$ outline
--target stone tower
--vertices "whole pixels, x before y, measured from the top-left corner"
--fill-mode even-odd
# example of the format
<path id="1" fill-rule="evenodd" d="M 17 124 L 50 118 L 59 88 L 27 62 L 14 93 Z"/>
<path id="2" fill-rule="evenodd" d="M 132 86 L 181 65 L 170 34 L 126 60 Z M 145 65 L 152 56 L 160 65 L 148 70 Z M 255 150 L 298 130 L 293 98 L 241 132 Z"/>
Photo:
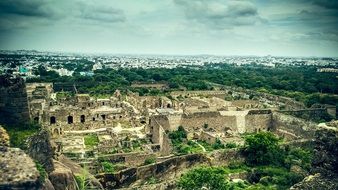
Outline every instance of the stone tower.
<path id="1" fill-rule="evenodd" d="M 15 125 L 19 124 L 28 123 L 30 118 L 29 116 L 29 112 L 27 96 L 26 88 L 24 80 L 21 78 L 15 78 L 11 76 L 7 75 L 2 75 L 4 76 L 0 76 L 0 123 L 8 125 Z"/>

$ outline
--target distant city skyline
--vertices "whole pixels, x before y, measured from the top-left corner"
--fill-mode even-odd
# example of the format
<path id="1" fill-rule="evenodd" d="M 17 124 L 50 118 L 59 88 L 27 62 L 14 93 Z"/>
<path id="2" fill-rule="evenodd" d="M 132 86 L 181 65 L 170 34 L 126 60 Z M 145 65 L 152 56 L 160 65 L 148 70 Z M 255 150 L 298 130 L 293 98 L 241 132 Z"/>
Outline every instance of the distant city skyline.
<path id="1" fill-rule="evenodd" d="M 232 0 L 228 1 L 224 0 L 140 0 L 136 1 L 128 0 L 103 0 L 99 1 L 89 0 L 1 0 L 0 5 L 0 50 L 13 50 L 24 49 L 28 50 L 87 53 L 131 54 L 174 55 L 198 55 L 202 54 L 232 56 L 263 56 L 270 55 L 275 56 L 338 57 L 338 1 L 332 0 Z"/>

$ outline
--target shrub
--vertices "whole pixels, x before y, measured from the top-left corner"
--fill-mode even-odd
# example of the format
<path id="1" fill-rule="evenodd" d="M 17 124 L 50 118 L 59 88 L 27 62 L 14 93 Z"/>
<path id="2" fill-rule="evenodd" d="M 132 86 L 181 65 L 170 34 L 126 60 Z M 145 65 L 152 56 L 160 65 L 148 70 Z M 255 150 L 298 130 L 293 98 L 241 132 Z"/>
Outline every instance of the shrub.
<path id="1" fill-rule="evenodd" d="M 253 135 L 249 135 L 245 137 L 244 153 L 246 156 L 246 161 L 248 165 L 270 165 L 268 164 L 282 165 L 284 161 L 284 150 L 280 148 L 279 143 L 279 139 L 273 134 L 269 132 L 261 132 Z"/>
<path id="2" fill-rule="evenodd" d="M 156 158 L 154 157 L 148 157 L 150 158 L 146 158 L 144 162 L 144 166 L 145 165 L 156 163 Z"/>
<path id="3" fill-rule="evenodd" d="M 104 162 L 101 162 L 101 166 L 102 166 L 104 172 L 107 173 L 111 173 L 115 172 L 115 168 L 114 164 L 111 163 L 106 161 L 102 161 Z"/>
<path id="4" fill-rule="evenodd" d="M 300 175 L 293 172 L 291 172 L 287 169 L 282 167 L 273 167 L 270 166 L 266 167 L 262 167 L 253 169 L 250 174 L 248 178 L 249 182 L 252 183 L 259 183 L 266 186 L 273 185 L 277 185 L 279 190 L 280 189 L 286 189 L 293 185 L 293 184 L 297 183 L 303 179 L 303 176 Z"/>
<path id="5" fill-rule="evenodd" d="M 224 144 L 222 143 L 220 139 L 217 138 L 215 142 L 212 146 L 212 148 L 218 150 L 216 149 L 221 149 L 225 148 Z"/>
<path id="6" fill-rule="evenodd" d="M 40 175 L 39 177 L 39 181 L 42 183 L 44 183 L 47 177 L 47 173 L 43 166 L 37 162 L 35 162 L 36 166 L 37 169 Z"/>
<path id="7" fill-rule="evenodd" d="M 225 175 L 226 173 L 224 169 L 219 167 L 201 167 L 189 171 L 181 176 L 177 183 L 177 186 L 185 190 L 198 189 L 200 189 L 204 187 L 208 189 L 212 189 L 223 190 L 228 189 L 228 182 Z"/>
<path id="8" fill-rule="evenodd" d="M 231 143 L 226 143 L 225 147 L 231 149 L 232 148 L 236 148 L 237 146 L 237 144 L 235 143 L 229 142 Z"/>
<path id="9" fill-rule="evenodd" d="M 187 137 L 187 133 L 182 126 L 179 126 L 177 130 L 175 131 L 173 131 L 169 133 L 169 137 L 173 143 L 174 144 L 182 143 L 184 138 L 185 140 Z"/>
<path id="10" fill-rule="evenodd" d="M 90 134 L 85 136 L 84 137 L 84 141 L 85 145 L 89 148 L 93 148 L 93 147 L 98 145 L 99 141 L 97 135 L 95 134 Z"/>

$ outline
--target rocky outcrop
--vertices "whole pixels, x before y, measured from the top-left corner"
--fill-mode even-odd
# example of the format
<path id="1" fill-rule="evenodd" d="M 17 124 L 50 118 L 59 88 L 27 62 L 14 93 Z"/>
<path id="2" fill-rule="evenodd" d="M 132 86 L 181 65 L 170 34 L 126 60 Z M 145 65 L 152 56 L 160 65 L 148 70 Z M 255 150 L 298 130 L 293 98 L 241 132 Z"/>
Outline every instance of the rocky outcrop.
<path id="1" fill-rule="evenodd" d="M 0 146 L 6 146 L 8 147 L 10 145 L 9 136 L 4 128 L 0 126 Z"/>
<path id="2" fill-rule="evenodd" d="M 323 129 L 316 131 L 314 154 L 312 165 L 311 173 L 314 174 L 307 177 L 301 182 L 296 184 L 289 189 L 296 190 L 315 190 L 319 189 L 324 190 L 338 189 L 338 130 L 323 128 Z"/>
<path id="3" fill-rule="evenodd" d="M 319 173 L 316 173 L 318 174 L 308 176 L 302 181 L 296 184 L 289 189 L 292 190 L 331 190 L 338 189 L 338 179 L 336 178 L 330 179 L 323 176 Z"/>
<path id="4" fill-rule="evenodd" d="M 54 170 L 50 173 L 49 174 L 49 179 L 53 185 L 54 189 L 57 190 L 66 190 L 64 189 L 71 190 L 75 190 L 79 189 L 75 180 L 73 172 L 67 167 L 61 163 L 57 161 L 54 161 Z"/>
<path id="5" fill-rule="evenodd" d="M 79 165 L 73 161 L 62 155 L 57 158 L 60 163 L 67 167 L 73 172 L 75 176 L 80 176 L 85 178 L 87 185 L 87 187 L 90 187 L 91 189 L 102 190 L 104 189 L 98 179 L 97 179 L 91 174 Z"/>
<path id="6" fill-rule="evenodd" d="M 39 173 L 33 160 L 26 154 L 21 150 L 17 148 L 13 148 L 1 146 L 0 149 L 0 189 L 39 189 L 42 185 L 39 180 Z"/>
<path id="7" fill-rule="evenodd" d="M 54 170 L 54 166 L 53 159 L 55 146 L 52 145 L 50 141 L 50 137 L 49 133 L 45 130 L 41 130 L 41 131 L 28 139 L 28 147 L 27 151 L 30 156 L 31 157 L 38 162 L 43 165 L 47 172 L 50 172 Z"/>
<path id="8" fill-rule="evenodd" d="M 316 132 L 314 155 L 312 166 L 313 166 L 312 172 L 315 173 L 320 173 L 325 176 L 331 177 L 332 176 L 338 177 L 338 130 L 326 129 L 321 129 Z"/>

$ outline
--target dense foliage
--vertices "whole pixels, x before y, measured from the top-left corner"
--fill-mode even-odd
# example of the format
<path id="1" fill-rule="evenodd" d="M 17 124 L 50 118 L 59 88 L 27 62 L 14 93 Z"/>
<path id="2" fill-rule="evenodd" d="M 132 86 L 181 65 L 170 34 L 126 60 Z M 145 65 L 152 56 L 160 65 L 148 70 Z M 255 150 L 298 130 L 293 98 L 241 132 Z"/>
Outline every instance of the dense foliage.
<path id="1" fill-rule="evenodd" d="M 338 79 L 336 73 L 323 73 L 317 72 L 317 68 L 313 66 L 279 66 L 274 68 L 258 65 L 253 65 L 239 66 L 227 64 L 211 64 L 199 67 L 178 68 L 170 69 L 163 68 L 143 69 L 127 69 L 123 68 L 115 70 L 111 69 L 99 70 L 95 71 L 93 76 L 82 76 L 76 72 L 73 77 L 61 77 L 52 71 L 46 71 L 43 67 L 39 67 L 36 72 L 42 77 L 35 79 L 29 79 L 28 82 L 54 82 L 57 89 L 72 90 L 75 83 L 78 91 L 84 93 L 90 93 L 93 95 L 112 94 L 116 89 L 131 90 L 138 92 L 142 95 L 146 94 L 153 95 L 165 93 L 167 91 L 155 90 L 150 90 L 146 88 L 131 88 L 131 83 L 136 82 L 167 82 L 171 90 L 183 89 L 194 90 L 208 90 L 213 89 L 215 84 L 218 85 L 235 86 L 291 97 L 304 102 L 308 105 L 315 103 L 337 104 L 338 100 L 338 96 L 333 96 L 338 94 Z"/>
<path id="2" fill-rule="evenodd" d="M 228 182 L 225 178 L 226 173 L 224 169 L 219 167 L 202 167 L 190 171 L 181 177 L 177 184 L 180 188 L 184 189 L 188 189 L 195 190 L 200 189 L 203 187 L 207 189 L 213 189 L 224 190 L 228 189 Z"/>

